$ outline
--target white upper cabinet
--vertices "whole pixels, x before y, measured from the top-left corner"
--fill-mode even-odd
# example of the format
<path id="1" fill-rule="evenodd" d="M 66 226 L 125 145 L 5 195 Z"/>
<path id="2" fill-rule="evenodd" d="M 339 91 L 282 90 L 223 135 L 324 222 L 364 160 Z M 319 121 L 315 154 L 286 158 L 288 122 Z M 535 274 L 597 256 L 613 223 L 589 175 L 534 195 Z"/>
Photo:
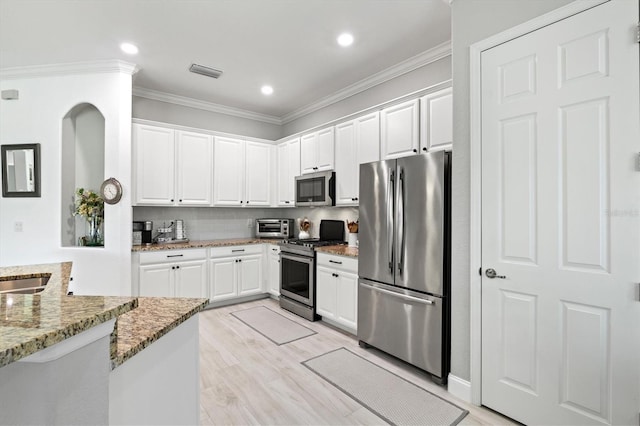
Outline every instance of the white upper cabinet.
<path id="1" fill-rule="evenodd" d="M 329 170 L 333 170 L 334 166 L 334 127 L 329 127 L 318 131 L 304 135 L 300 138 L 301 162 L 301 173 L 306 174 Z"/>
<path id="2" fill-rule="evenodd" d="M 135 205 L 174 205 L 175 199 L 175 182 L 174 178 L 175 164 L 174 160 L 175 152 L 175 130 L 147 125 L 133 124 L 133 144 L 135 171 Z"/>
<path id="3" fill-rule="evenodd" d="M 419 145 L 419 100 L 415 99 L 382 110 L 380 119 L 381 121 L 381 155 L 383 160 L 398 158 L 411 155 L 418 153 Z"/>
<path id="4" fill-rule="evenodd" d="M 214 150 L 214 205 L 221 206 L 240 206 L 244 204 L 244 175 L 245 153 L 245 141 L 240 139 L 236 139 L 225 137 L 215 137 Z"/>
<path id="5" fill-rule="evenodd" d="M 212 137 L 205 134 L 181 131 L 148 125 L 134 124 L 133 131 L 135 190 L 135 205 L 177 206 L 181 205 L 186 206 L 211 205 Z"/>
<path id="6" fill-rule="evenodd" d="M 300 175 L 300 137 L 280 143 L 277 147 L 277 180 L 278 186 L 277 205 L 284 207 L 291 207 L 295 206 L 295 177 Z"/>
<path id="7" fill-rule="evenodd" d="M 257 142 L 247 141 L 245 151 L 245 199 L 246 205 L 253 206 L 270 206 L 271 202 L 271 186 L 272 158 L 275 147 L 271 145 Z"/>
<path id="8" fill-rule="evenodd" d="M 213 202 L 215 206 L 271 206 L 271 187 L 272 161 L 274 146 L 269 144 L 225 137 L 216 137 L 214 147 L 214 180 Z"/>
<path id="9" fill-rule="evenodd" d="M 422 152 L 437 150 L 452 149 L 452 88 L 451 87 L 423 96 L 420 100 L 421 104 L 420 109 L 421 133 L 420 144 Z"/>
<path id="10" fill-rule="evenodd" d="M 206 206 L 211 205 L 212 193 L 212 174 L 213 142 L 211 136 L 197 133 L 179 131 L 176 133 L 177 149 L 177 157 L 176 161 L 177 167 L 177 192 L 176 190 L 177 202 L 180 205 L 202 205 Z"/>
<path id="11" fill-rule="evenodd" d="M 375 112 L 335 126 L 335 150 L 336 190 L 337 196 L 335 205 L 357 205 L 359 194 L 359 164 L 380 160 L 380 138 L 379 113 Z"/>

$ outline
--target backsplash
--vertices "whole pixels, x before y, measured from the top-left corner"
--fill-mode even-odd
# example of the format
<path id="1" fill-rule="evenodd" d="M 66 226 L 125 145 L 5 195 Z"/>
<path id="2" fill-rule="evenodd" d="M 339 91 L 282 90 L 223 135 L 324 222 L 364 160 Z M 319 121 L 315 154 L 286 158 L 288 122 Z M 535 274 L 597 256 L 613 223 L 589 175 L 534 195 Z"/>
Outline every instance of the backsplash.
<path id="1" fill-rule="evenodd" d="M 230 208 L 216 207 L 212 208 L 190 207 L 133 207 L 133 221 L 139 221 L 152 220 L 154 230 L 161 227 L 166 226 L 177 219 L 184 220 L 184 227 L 187 238 L 194 241 L 233 238 L 248 238 L 254 236 L 255 228 L 254 220 L 258 218 L 294 218 L 294 236 L 297 237 L 299 230 L 297 220 L 306 217 L 311 221 L 312 225 L 310 232 L 312 238 L 317 238 L 319 234 L 319 227 L 321 219 L 343 220 L 356 220 L 358 216 L 358 207 L 348 207 L 284 208 L 280 209 L 268 208 Z M 348 233 L 345 221 L 345 240 Z M 247 226 L 249 219 L 252 227 Z"/>

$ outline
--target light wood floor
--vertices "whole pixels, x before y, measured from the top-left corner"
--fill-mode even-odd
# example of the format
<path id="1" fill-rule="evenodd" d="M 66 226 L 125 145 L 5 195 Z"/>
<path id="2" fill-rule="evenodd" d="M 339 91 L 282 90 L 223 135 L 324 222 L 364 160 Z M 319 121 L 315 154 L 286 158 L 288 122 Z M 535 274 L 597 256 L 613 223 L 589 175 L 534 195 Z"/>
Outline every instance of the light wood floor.
<path id="1" fill-rule="evenodd" d="M 373 349 L 361 349 L 355 337 L 337 330 L 321 322 L 309 322 L 280 308 L 275 300 L 265 299 L 247 303 L 208 310 L 200 314 L 201 425 L 371 425 L 386 424 L 383 420 L 306 368 L 301 362 L 341 347 L 346 348 L 429 391 L 446 399 L 471 412 L 462 420 L 461 425 L 513 424 L 510 420 L 486 409 L 470 405 L 453 397 L 441 387 L 436 385 L 421 371 Z M 234 311 L 264 305 L 305 326 L 314 330 L 317 334 L 286 344 L 278 346 L 229 314 Z"/>

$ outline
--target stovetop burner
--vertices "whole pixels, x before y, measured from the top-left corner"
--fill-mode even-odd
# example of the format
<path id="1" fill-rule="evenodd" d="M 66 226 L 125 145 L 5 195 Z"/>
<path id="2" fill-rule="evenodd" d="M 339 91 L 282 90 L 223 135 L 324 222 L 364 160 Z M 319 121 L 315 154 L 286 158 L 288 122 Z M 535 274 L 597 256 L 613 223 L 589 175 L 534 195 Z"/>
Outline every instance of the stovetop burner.
<path id="1" fill-rule="evenodd" d="M 341 245 L 346 244 L 346 242 L 337 240 L 331 240 L 309 239 L 289 239 L 283 241 L 283 244 L 287 244 L 306 247 L 310 247 L 312 248 L 333 245 Z"/>

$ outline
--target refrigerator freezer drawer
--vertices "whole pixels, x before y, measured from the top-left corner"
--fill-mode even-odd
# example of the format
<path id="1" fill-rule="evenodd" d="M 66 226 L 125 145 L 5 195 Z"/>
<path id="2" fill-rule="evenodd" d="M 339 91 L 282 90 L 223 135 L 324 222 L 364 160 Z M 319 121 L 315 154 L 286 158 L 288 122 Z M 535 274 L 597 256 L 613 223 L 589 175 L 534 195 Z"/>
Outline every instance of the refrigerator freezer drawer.
<path id="1" fill-rule="evenodd" d="M 366 343 L 420 368 L 438 377 L 442 377 L 442 345 L 443 299 L 402 290 L 389 286 L 361 279 L 359 283 L 358 296 L 358 339 Z"/>

